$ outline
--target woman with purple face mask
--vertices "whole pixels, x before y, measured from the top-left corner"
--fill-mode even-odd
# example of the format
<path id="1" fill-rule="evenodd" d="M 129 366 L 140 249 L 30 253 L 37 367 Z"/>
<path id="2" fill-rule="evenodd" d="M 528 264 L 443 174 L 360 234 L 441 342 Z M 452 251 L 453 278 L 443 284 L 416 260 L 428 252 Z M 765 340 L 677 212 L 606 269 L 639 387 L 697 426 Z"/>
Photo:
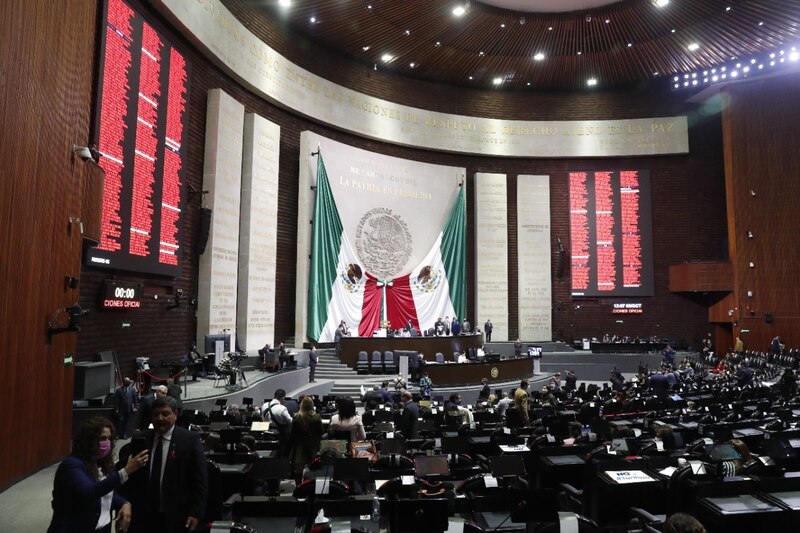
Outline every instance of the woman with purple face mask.
<path id="1" fill-rule="evenodd" d="M 122 497 L 114 493 L 115 489 L 125 482 L 131 474 L 147 464 L 148 452 L 144 451 L 130 457 L 125 467 L 115 472 L 112 453 L 116 439 L 114 424 L 105 417 L 93 417 L 80 425 L 74 437 L 71 454 L 62 461 L 55 475 L 52 504 L 53 516 L 47 533 L 87 533 L 94 532 L 111 533 L 112 513 L 116 513 L 117 530 L 123 532 L 127 531 L 131 516 L 131 505 Z"/>

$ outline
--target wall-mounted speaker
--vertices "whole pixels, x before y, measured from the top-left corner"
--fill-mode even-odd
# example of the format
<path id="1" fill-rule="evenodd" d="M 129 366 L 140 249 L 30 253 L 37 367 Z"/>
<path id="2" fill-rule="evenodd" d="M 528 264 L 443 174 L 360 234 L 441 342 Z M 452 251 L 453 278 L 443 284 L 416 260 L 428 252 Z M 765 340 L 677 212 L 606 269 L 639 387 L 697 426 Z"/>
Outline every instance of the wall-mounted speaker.
<path id="1" fill-rule="evenodd" d="M 764 318 L 765 323 L 770 324 L 772 324 L 774 319 L 772 314 L 770 313 L 765 313 Z"/>
<path id="2" fill-rule="evenodd" d="M 209 236 L 212 216 L 212 209 L 203 207 L 200 211 L 200 228 L 198 242 L 198 254 L 202 255 L 206 248 Z"/>

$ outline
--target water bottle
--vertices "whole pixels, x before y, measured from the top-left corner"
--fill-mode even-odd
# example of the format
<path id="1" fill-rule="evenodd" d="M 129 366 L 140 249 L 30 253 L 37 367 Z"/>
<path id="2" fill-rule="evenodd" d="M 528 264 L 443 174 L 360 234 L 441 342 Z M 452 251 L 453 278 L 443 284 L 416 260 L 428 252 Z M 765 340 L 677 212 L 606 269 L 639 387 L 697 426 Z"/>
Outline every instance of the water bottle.
<path id="1" fill-rule="evenodd" d="M 376 496 L 373 500 L 372 505 L 371 520 L 374 522 L 380 522 L 380 499 Z"/>

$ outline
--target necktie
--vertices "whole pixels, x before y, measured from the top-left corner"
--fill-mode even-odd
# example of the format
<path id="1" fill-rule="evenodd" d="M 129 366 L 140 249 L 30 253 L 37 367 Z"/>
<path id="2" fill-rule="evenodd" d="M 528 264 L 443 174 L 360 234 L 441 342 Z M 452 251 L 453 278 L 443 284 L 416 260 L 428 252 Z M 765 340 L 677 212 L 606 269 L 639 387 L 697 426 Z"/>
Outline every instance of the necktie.
<path id="1" fill-rule="evenodd" d="M 156 436 L 158 440 L 152 459 L 152 468 L 150 474 L 148 490 L 149 502 L 151 511 L 158 512 L 161 510 L 161 474 L 163 459 L 163 438 Z"/>

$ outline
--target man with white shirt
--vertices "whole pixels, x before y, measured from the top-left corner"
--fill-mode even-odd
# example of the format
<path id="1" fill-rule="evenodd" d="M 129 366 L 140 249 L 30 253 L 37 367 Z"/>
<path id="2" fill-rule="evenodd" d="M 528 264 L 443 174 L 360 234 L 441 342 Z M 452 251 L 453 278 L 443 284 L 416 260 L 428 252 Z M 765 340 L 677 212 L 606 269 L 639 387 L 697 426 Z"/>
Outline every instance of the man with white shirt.
<path id="1" fill-rule="evenodd" d="M 150 452 L 148 465 L 132 475 L 129 480 L 120 490 L 137 510 L 133 515 L 129 533 L 175 533 L 195 530 L 204 519 L 208 490 L 207 466 L 200 435 L 175 425 L 177 418 L 177 405 L 174 399 L 168 396 L 156 398 L 152 407 L 151 421 L 154 429 L 133 435 L 134 441 L 139 440 Z M 126 461 L 127 457 L 120 457 L 121 461 Z M 132 453 L 138 452 L 133 445 Z"/>
<path id="2" fill-rule="evenodd" d="M 283 389 L 276 389 L 273 399 L 262 407 L 262 416 L 264 420 L 270 422 L 270 429 L 276 429 L 279 435 L 278 457 L 288 457 L 290 444 L 290 437 L 292 418 L 287 408 L 284 404 L 286 394 Z"/>

